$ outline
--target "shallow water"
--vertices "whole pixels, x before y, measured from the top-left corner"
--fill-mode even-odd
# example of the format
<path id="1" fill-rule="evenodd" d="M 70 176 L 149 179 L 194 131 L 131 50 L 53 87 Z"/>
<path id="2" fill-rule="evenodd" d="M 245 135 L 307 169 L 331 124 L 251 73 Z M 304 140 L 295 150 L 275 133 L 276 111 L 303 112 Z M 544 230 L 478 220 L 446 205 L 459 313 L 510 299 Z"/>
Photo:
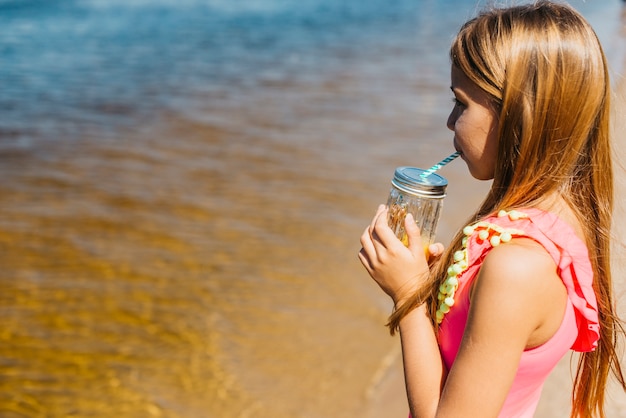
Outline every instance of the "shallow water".
<path id="1" fill-rule="evenodd" d="M 33 417 L 89 416 L 98 417 L 323 417 L 364 416 L 377 398 L 380 381 L 396 355 L 397 340 L 385 337 L 384 323 L 390 304 L 363 272 L 356 257 L 359 235 L 379 203 L 385 201 L 396 165 L 428 166 L 451 152 L 451 138 L 444 125 L 450 103 L 446 48 L 457 26 L 474 12 L 474 1 L 397 1 L 392 9 L 387 2 L 277 1 L 191 1 L 68 1 L 53 3 L 36 1 L 0 1 L 0 123 L 0 314 L 4 320 L 0 335 L 0 416 Z M 489 185 L 467 180 L 464 165 L 458 160 L 441 171 L 451 181 L 438 236 L 446 242 Z M 580 5 L 588 15 L 601 22 L 608 45 L 616 37 L 618 1 Z"/>

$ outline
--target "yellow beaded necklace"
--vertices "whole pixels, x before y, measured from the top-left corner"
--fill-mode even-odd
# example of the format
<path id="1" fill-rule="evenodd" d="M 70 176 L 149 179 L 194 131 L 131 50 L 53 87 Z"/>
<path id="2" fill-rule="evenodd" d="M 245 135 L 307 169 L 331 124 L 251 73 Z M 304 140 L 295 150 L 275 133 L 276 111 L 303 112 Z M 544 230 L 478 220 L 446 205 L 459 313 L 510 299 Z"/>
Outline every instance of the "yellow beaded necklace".
<path id="1" fill-rule="evenodd" d="M 439 288 L 438 298 L 439 306 L 436 312 L 436 319 L 438 324 L 440 324 L 455 302 L 454 296 L 459 284 L 458 276 L 468 268 L 468 264 L 467 243 L 472 235 L 477 234 L 477 239 L 479 242 L 488 241 L 493 248 L 503 243 L 507 243 L 515 236 L 525 236 L 524 232 L 520 230 L 503 228 L 498 225 L 483 221 L 479 221 L 474 224 L 466 226 L 463 230 L 462 248 L 454 253 L 453 258 L 453 262 L 447 270 L 447 278 Z M 508 211 L 500 210 L 496 216 L 501 217 L 508 216 L 511 221 L 515 221 L 519 219 L 529 217 L 525 214 L 514 210 Z"/>

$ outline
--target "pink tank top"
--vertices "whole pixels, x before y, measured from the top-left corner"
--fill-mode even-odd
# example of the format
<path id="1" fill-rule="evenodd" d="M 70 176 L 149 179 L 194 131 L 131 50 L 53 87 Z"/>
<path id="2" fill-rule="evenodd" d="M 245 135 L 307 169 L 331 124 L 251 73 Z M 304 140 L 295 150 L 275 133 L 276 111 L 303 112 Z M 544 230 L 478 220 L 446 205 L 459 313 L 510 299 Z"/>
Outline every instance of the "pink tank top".
<path id="1" fill-rule="evenodd" d="M 552 257 L 558 268 L 558 272 L 568 292 L 568 302 L 560 328 L 547 342 L 540 346 L 524 351 L 511 389 L 498 417 L 515 418 L 531 418 L 537 406 L 545 380 L 561 358 L 571 349 L 582 352 L 595 350 L 599 336 L 599 329 L 596 298 L 592 288 L 593 273 L 586 246 L 575 234 L 571 227 L 553 214 L 536 209 L 530 208 L 520 211 L 522 217 L 492 216 L 484 219 L 484 223 L 494 225 L 503 229 L 517 231 L 516 235 L 531 238 L 542 245 Z M 468 267 L 457 276 L 459 284 L 454 297 L 455 302 L 440 324 L 439 343 L 443 358 L 448 370 L 452 367 L 459 348 L 469 314 L 471 285 L 477 274 L 484 258 L 492 247 L 490 240 L 480 238 L 478 233 L 469 235 L 466 246 Z"/>

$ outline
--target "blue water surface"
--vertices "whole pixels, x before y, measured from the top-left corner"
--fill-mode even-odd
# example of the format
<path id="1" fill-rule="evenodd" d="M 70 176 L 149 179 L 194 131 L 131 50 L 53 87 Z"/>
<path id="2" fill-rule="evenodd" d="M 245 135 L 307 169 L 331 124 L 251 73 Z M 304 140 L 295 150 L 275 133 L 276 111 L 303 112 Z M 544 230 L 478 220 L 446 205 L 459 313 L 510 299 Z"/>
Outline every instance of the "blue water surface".
<path id="1" fill-rule="evenodd" d="M 431 55 L 446 61 L 445 52 L 450 38 L 462 21 L 471 16 L 480 3 L 473 0 L 251 0 L 5 0 L 0 2 L 0 142 L 20 142 L 28 145 L 35 139 L 65 140 L 91 133 L 103 134 L 124 126 L 133 126 L 139 119 L 153 115 L 164 109 L 179 109 L 192 104 L 187 98 L 204 95 L 222 100 L 245 100 L 246 91 L 257 87 L 261 82 L 320 77 L 340 67 L 342 54 L 368 52 L 375 61 L 376 49 L 382 45 L 403 47 L 420 59 L 428 60 Z M 603 26 L 608 33 L 615 28 L 605 17 L 618 10 L 620 1 L 571 2 L 584 12 L 605 20 Z"/>

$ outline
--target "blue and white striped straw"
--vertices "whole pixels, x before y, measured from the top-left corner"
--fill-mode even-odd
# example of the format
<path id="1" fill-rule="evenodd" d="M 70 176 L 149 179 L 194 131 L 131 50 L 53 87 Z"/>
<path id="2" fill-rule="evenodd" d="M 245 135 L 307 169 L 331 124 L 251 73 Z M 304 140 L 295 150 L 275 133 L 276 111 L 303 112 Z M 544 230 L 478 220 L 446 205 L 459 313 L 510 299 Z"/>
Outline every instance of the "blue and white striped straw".
<path id="1" fill-rule="evenodd" d="M 422 173 L 420 176 L 423 180 L 429 176 L 456 158 L 461 154 L 457 151 L 452 154 L 441 161 Z"/>

